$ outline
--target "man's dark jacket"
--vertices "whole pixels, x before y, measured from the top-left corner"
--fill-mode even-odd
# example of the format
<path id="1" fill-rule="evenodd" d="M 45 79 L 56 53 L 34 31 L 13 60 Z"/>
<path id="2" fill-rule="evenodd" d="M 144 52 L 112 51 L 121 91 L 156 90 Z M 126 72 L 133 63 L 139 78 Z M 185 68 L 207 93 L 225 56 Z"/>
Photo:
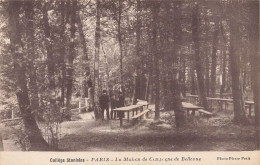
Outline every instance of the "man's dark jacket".
<path id="1" fill-rule="evenodd" d="M 101 95 L 99 99 L 100 105 L 100 106 L 102 109 L 107 108 L 109 108 L 109 99 L 108 95 L 103 95 L 105 94 Z"/>

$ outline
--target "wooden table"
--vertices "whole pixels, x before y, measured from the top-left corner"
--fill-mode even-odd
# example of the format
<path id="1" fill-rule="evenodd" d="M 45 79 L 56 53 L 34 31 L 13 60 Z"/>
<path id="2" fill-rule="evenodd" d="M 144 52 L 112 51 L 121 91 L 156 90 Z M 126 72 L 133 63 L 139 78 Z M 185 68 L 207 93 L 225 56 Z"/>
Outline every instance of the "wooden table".
<path id="1" fill-rule="evenodd" d="M 233 99 L 218 98 L 211 98 L 207 97 L 207 100 L 216 101 L 219 105 L 222 111 L 222 109 L 223 105 L 222 107 L 223 103 L 226 103 L 224 104 L 225 106 L 225 110 L 227 110 L 228 104 L 228 102 L 233 102 Z M 212 105 L 212 102 L 211 103 Z"/>
<path id="2" fill-rule="evenodd" d="M 192 111 L 191 115 L 195 116 L 193 115 L 195 115 L 195 111 L 200 110 L 198 109 L 203 109 L 203 107 L 201 107 L 194 105 L 190 103 L 184 102 L 182 102 L 182 106 L 185 110 L 186 108 L 187 114 L 188 117 L 190 113 L 188 112 Z"/>
<path id="3" fill-rule="evenodd" d="M 224 109 L 227 110 L 228 106 L 228 103 L 233 103 L 233 99 L 221 98 L 213 98 L 207 97 L 207 100 L 210 101 L 211 101 L 210 103 L 212 107 L 212 102 L 212 101 L 216 101 L 219 105 L 222 111 L 223 105 L 224 102 L 225 104 L 224 103 L 225 107 Z M 254 102 L 252 101 L 245 101 L 245 105 L 247 105 L 249 110 L 249 115 L 251 118 L 252 107 L 254 104 Z M 187 97 L 189 98 L 189 102 L 193 101 L 191 100 L 194 99 L 196 104 L 198 101 L 198 95 L 188 95 Z"/>
<path id="4" fill-rule="evenodd" d="M 220 98 L 221 106 L 221 110 L 222 108 L 222 104 L 224 101 L 225 109 L 226 111 L 228 108 L 228 103 L 233 103 L 233 99 Z"/>
<path id="5" fill-rule="evenodd" d="M 147 107 L 148 110 L 149 103 L 147 101 L 139 100 L 138 101 L 136 104 L 138 105 L 142 105 Z"/>
<path id="6" fill-rule="evenodd" d="M 122 120 L 123 116 L 122 114 L 126 112 L 127 112 L 127 119 L 129 122 L 130 116 L 130 112 L 132 112 L 132 116 L 134 116 L 134 113 L 135 111 L 137 115 L 139 109 L 142 113 L 143 109 L 143 105 L 129 105 L 131 106 L 122 107 L 114 109 L 112 109 L 112 112 L 117 114 L 117 113 L 119 114 L 120 126 L 121 128 L 122 126 Z M 115 116 L 114 114 L 114 120 L 115 118 L 116 114 Z"/>

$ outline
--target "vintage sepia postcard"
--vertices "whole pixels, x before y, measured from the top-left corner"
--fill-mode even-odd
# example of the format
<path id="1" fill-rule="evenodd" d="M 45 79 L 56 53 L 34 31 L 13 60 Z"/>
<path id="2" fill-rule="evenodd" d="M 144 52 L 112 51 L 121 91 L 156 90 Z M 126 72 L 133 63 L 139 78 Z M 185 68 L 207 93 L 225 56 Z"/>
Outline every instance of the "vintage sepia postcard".
<path id="1" fill-rule="evenodd" d="M 20 165 L 85 164 L 132 165 L 136 164 L 153 165 L 158 164 L 205 165 L 260 165 L 260 58 L 259 35 L 259 0 L 253 0 L 51 0 L 1 0 L 0 5 L 0 150 L 0 165 Z"/>

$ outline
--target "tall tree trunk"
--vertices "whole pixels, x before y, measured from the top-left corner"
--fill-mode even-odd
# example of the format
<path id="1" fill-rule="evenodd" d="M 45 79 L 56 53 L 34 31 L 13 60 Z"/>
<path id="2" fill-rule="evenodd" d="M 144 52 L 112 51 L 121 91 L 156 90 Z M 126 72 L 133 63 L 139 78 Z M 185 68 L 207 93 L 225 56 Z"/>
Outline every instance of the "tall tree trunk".
<path id="1" fill-rule="evenodd" d="M 55 62 L 53 52 L 53 46 L 51 40 L 52 42 L 50 28 L 48 16 L 47 6 L 47 2 L 44 2 L 43 7 L 43 20 L 44 28 L 45 38 L 45 42 L 47 54 L 47 63 L 48 77 L 49 83 L 50 101 L 52 107 L 53 105 L 55 109 Z"/>
<path id="2" fill-rule="evenodd" d="M 150 88 L 151 84 L 150 86 L 151 82 L 151 71 L 148 72 L 148 77 L 146 85 L 146 89 L 145 100 L 148 101 L 149 101 L 150 92 Z"/>
<path id="3" fill-rule="evenodd" d="M 32 110 L 36 119 L 37 120 L 38 120 L 39 108 L 39 102 L 38 91 L 37 80 L 35 64 L 35 48 L 34 41 L 35 43 L 34 32 L 34 14 L 33 5 L 34 5 L 33 1 L 27 1 L 25 2 L 24 3 L 25 12 L 26 22 L 26 36 L 27 50 L 29 61 L 28 59 L 29 65 L 28 64 L 29 80 L 29 84 L 30 98 L 31 102 Z"/>
<path id="4" fill-rule="evenodd" d="M 227 73 L 226 68 L 226 66 L 227 62 L 226 64 L 227 57 L 226 50 L 225 46 L 226 48 L 225 43 L 227 42 L 224 42 L 223 45 L 223 58 L 222 62 L 223 60 L 223 64 L 222 68 L 223 66 L 222 75 L 222 83 L 220 91 L 220 97 L 223 97 L 223 94 L 225 90 L 226 86 L 226 71 Z"/>
<path id="5" fill-rule="evenodd" d="M 4 151 L 3 141 L 2 134 L 0 131 L 0 151 Z"/>
<path id="6" fill-rule="evenodd" d="M 205 62 L 206 67 L 204 68 L 206 68 L 205 71 L 205 82 L 206 92 L 206 96 L 209 96 L 210 92 L 210 56 L 209 49 L 210 48 L 206 47 Z M 208 18 L 205 18 L 206 26 L 206 37 L 209 38 L 210 24 L 210 22 Z"/>
<path id="7" fill-rule="evenodd" d="M 222 69 L 222 82 L 220 91 L 220 95 L 221 99 L 223 97 L 223 93 L 225 92 L 227 84 L 227 70 L 226 68 L 227 64 L 226 60 L 227 62 L 227 57 L 226 42 L 226 37 L 224 32 L 223 21 L 223 17 L 222 15 L 220 22 L 220 28 L 223 42 L 222 45 L 222 66 L 223 64 Z"/>
<path id="8" fill-rule="evenodd" d="M 28 92 L 27 84 L 26 69 L 26 60 L 23 54 L 23 48 L 21 38 L 21 34 L 19 22 L 19 13 L 23 2 L 21 1 L 10 1 L 9 3 L 8 12 L 9 16 L 10 36 L 10 40 L 12 56 L 16 81 L 16 88 L 17 86 L 16 94 L 21 115 L 22 115 L 24 127 L 25 127 L 26 133 L 31 146 L 29 150 L 39 151 L 42 150 L 48 150 L 49 148 L 48 144 L 46 142 L 43 138 L 41 134 L 41 132 L 37 125 L 36 121 L 33 115 L 32 114 L 32 109 L 30 103 Z"/>
<path id="9" fill-rule="evenodd" d="M 205 76 L 205 80 L 206 92 L 206 96 L 209 96 L 210 94 L 210 64 L 209 60 L 210 60 L 208 53 L 208 48 L 206 48 L 207 52 L 206 50 L 206 57 L 205 64 L 206 62 L 205 66 L 206 64 Z"/>
<path id="10" fill-rule="evenodd" d="M 85 34 L 84 34 L 82 21 L 80 15 L 80 13 L 78 12 L 76 13 L 78 29 L 80 41 L 82 46 L 83 54 L 83 56 L 82 61 L 83 59 L 85 63 L 86 61 L 86 66 L 83 67 L 88 68 L 85 70 L 89 70 L 90 66 L 90 61 L 88 60 L 90 60 L 88 55 L 88 51 L 86 43 Z M 84 82 L 83 87 L 84 87 L 83 90 L 85 92 L 83 92 L 85 97 L 88 97 L 88 87 L 85 83 L 89 81 L 89 77 L 87 74 L 85 78 L 86 80 L 82 82 Z"/>
<path id="11" fill-rule="evenodd" d="M 218 41 L 219 27 L 219 21 L 217 20 L 215 20 L 215 30 L 213 35 L 212 52 L 212 56 L 211 73 L 211 97 L 215 97 L 216 93 L 216 75 L 217 59 L 217 45 Z"/>
<path id="12" fill-rule="evenodd" d="M 160 79 L 159 75 L 160 70 L 159 69 L 159 56 L 157 46 L 157 38 L 158 28 L 157 24 L 158 20 L 158 15 L 160 7 L 160 3 L 156 2 L 153 2 L 152 11 L 152 40 L 153 58 L 154 76 L 154 78 L 152 78 L 156 81 L 154 81 L 155 89 L 155 120 L 159 120 L 160 116 L 159 106 L 160 102 L 160 84 L 159 79 Z"/>
<path id="13" fill-rule="evenodd" d="M 109 89 L 109 84 L 108 86 L 109 76 L 109 71 L 108 64 L 107 55 L 104 49 L 103 44 L 102 45 L 102 49 L 104 56 L 105 60 L 104 58 L 105 62 L 105 67 L 106 81 L 105 79 L 106 83 L 105 86 L 108 91 Z"/>
<path id="14" fill-rule="evenodd" d="M 247 79 L 248 79 L 247 75 L 247 71 L 246 64 L 248 62 L 245 62 L 244 68 L 242 72 L 242 90 L 244 94 L 246 91 Z"/>
<path id="15" fill-rule="evenodd" d="M 256 138 L 255 142 L 256 146 L 256 150 L 260 150 L 260 82 L 260 60 L 259 39 L 259 1 L 250 1 L 249 4 L 249 12 L 250 10 L 249 19 L 249 48 L 250 52 L 251 68 L 251 72 L 252 84 L 254 96 L 254 101 L 255 121 L 255 128 L 256 134 L 255 138 Z"/>
<path id="16" fill-rule="evenodd" d="M 199 34 L 199 20 L 200 22 L 199 15 L 199 8 L 198 4 L 195 4 L 194 8 L 192 10 L 192 36 L 194 44 L 195 52 L 194 60 L 195 64 L 195 69 L 196 69 L 198 85 L 199 92 L 199 103 L 200 105 L 204 106 L 205 109 L 208 109 L 208 106 L 206 96 L 205 85 L 204 85 L 202 60 L 201 57 L 200 53 Z"/>
<path id="17" fill-rule="evenodd" d="M 137 103 L 137 99 L 139 95 L 138 96 L 138 91 L 140 91 L 140 84 L 138 80 L 139 80 L 139 73 L 138 75 L 140 68 L 140 60 L 139 62 L 140 56 L 140 45 L 141 29 L 141 22 L 140 18 L 141 12 L 140 0 L 137 0 L 137 5 L 136 22 L 136 56 L 135 60 L 136 58 L 135 67 L 135 72 L 136 74 L 134 78 L 135 78 L 134 83 L 135 81 L 134 91 L 134 95 L 133 104 L 135 104 Z"/>
<path id="18" fill-rule="evenodd" d="M 75 0 L 73 1 L 71 1 L 70 18 L 70 37 L 69 50 L 68 59 L 67 76 L 67 90 L 66 101 L 67 99 L 66 105 L 67 109 L 70 109 L 72 95 L 73 81 L 73 62 L 76 55 L 75 50 L 75 43 L 76 37 L 75 39 L 76 28 L 75 23 L 76 25 L 76 19 L 77 1 Z"/>
<path id="19" fill-rule="evenodd" d="M 56 86 L 55 81 L 55 63 L 53 49 L 53 44 L 51 34 L 51 29 L 49 24 L 48 11 L 47 7 L 49 2 L 44 1 L 43 4 L 43 10 L 42 8 L 43 16 L 43 22 L 45 38 L 44 42 L 45 42 L 47 57 L 47 68 L 48 76 L 47 74 L 48 80 L 48 90 L 50 106 L 50 109 L 53 110 L 57 109 L 56 100 L 56 94 L 55 90 Z"/>
<path id="20" fill-rule="evenodd" d="M 173 46 L 170 42 L 170 39 L 173 34 L 171 33 L 176 30 L 175 26 L 172 25 L 174 24 L 169 23 L 172 18 L 173 13 L 170 11 L 172 3 L 169 1 L 165 1 L 162 3 L 162 7 L 165 11 L 165 15 L 163 15 L 164 20 L 163 18 L 160 22 L 161 25 L 157 25 L 161 27 L 160 30 L 158 28 L 158 36 L 160 36 L 159 44 L 158 42 L 159 48 L 159 52 L 161 52 L 162 56 L 161 55 L 162 63 L 161 72 L 162 72 L 160 76 L 161 81 L 160 82 L 162 93 L 163 93 L 161 99 L 162 103 L 164 107 L 164 110 L 168 111 L 170 110 L 174 110 L 173 100 L 174 98 L 174 91 L 175 87 L 172 87 L 175 71 L 173 66 L 175 63 L 176 52 L 175 51 L 176 48 L 175 43 Z M 171 46 L 175 49 L 173 51 L 169 51 Z M 175 40 L 177 38 L 174 38 L 174 42 Z"/>
<path id="21" fill-rule="evenodd" d="M 181 67 L 180 76 L 180 80 L 179 80 L 181 84 L 181 92 L 184 97 L 186 96 L 186 84 L 185 86 L 186 79 L 186 75 L 185 77 L 186 73 L 186 57 L 183 55 L 181 55 L 180 58 Z"/>
<path id="22" fill-rule="evenodd" d="M 179 44 L 180 46 L 182 42 L 182 38 L 181 33 L 182 35 L 181 20 L 182 17 L 181 12 L 181 1 L 175 1 L 173 2 L 174 8 L 174 14 L 173 12 L 174 18 L 174 26 L 173 30 L 174 44 L 174 56 L 172 60 L 173 66 L 172 70 L 174 71 L 172 76 L 173 80 L 171 86 L 172 89 L 171 90 L 173 97 L 172 101 L 173 101 L 174 112 L 175 114 L 176 127 L 178 128 L 184 125 L 185 118 L 184 115 L 182 108 L 181 91 L 181 89 L 179 79 L 179 73 L 177 67 L 178 66 L 180 66 L 181 62 L 182 61 L 179 61 L 181 55 L 178 53 L 181 51 L 179 47 Z"/>
<path id="23" fill-rule="evenodd" d="M 190 69 L 191 84 L 191 88 L 190 86 L 191 90 L 190 91 L 192 95 L 196 95 L 198 93 L 196 91 L 197 87 L 196 89 L 195 75 L 194 68 L 193 63 Z M 194 59 L 191 60 L 194 61 Z"/>
<path id="24" fill-rule="evenodd" d="M 4 151 L 3 139 L 2 132 L 0 132 L 0 151 Z M 0 122 L 3 122 L 1 120 L 0 118 Z"/>
<path id="25" fill-rule="evenodd" d="M 146 90 L 145 92 L 147 81 L 147 79 L 144 72 L 142 70 L 140 77 L 140 82 L 139 80 L 140 84 L 139 86 L 140 86 L 139 98 L 142 100 L 146 99 L 145 98 L 145 96 Z M 142 64 L 145 62 L 141 61 Z"/>
<path id="26" fill-rule="evenodd" d="M 61 73 L 62 71 L 61 80 L 61 103 L 63 107 L 65 104 L 65 90 L 66 74 L 66 65 L 65 61 L 66 57 L 66 51 L 65 44 L 66 40 L 65 35 L 65 23 L 66 25 L 65 18 L 65 2 L 63 1 L 60 2 L 61 14 L 61 25 L 60 31 L 61 45 L 60 49 L 61 65 Z"/>
<path id="27" fill-rule="evenodd" d="M 240 57 L 241 59 L 240 47 L 241 37 L 239 29 L 239 25 L 238 20 L 236 20 L 232 17 L 230 20 L 230 68 L 232 80 L 232 90 L 234 109 L 234 117 L 233 121 L 236 123 L 247 123 L 247 120 L 245 112 L 245 106 L 243 97 L 242 80 L 241 67 L 240 69 L 241 63 Z M 238 2 L 233 2 L 232 6 L 233 10 L 232 9 L 234 15 L 238 16 L 237 10 L 239 5 L 238 6 Z M 238 19 L 238 17 L 235 18 Z"/>
<path id="28" fill-rule="evenodd" d="M 125 97 L 125 90 L 124 86 L 123 73 L 123 52 L 122 37 L 121 27 L 122 11 L 122 0 L 119 0 L 118 18 L 117 19 L 117 33 L 119 45 L 120 61 L 120 83 L 122 92 L 124 97 Z"/>
<path id="29" fill-rule="evenodd" d="M 88 50 L 86 44 L 85 34 L 84 34 L 82 21 L 80 16 L 79 12 L 76 12 L 76 20 L 77 22 L 79 35 L 82 47 L 84 58 L 84 59 L 89 60 L 88 54 Z"/>
<path id="30" fill-rule="evenodd" d="M 137 102 L 139 90 L 139 84 L 140 86 L 138 79 L 137 72 L 137 68 L 135 69 L 134 78 L 134 89 L 133 93 L 134 91 L 133 96 L 133 104 L 135 105 Z"/>
<path id="31" fill-rule="evenodd" d="M 98 108 L 99 106 L 99 59 L 101 34 L 100 22 L 101 12 L 101 7 L 100 0 L 97 0 L 96 3 L 96 22 L 95 39 L 95 48 L 94 65 L 94 104 L 95 106 L 94 111 L 96 120 L 101 119 L 102 116 L 101 115 L 100 109 Z"/>

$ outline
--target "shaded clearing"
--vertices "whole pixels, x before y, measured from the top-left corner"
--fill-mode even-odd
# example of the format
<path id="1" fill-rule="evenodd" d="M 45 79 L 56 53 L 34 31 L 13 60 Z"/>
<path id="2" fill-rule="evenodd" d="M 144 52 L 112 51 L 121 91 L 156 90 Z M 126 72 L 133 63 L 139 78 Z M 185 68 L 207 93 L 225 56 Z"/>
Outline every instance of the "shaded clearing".
<path id="1" fill-rule="evenodd" d="M 89 112 L 73 116 L 74 121 L 61 122 L 61 129 L 59 146 L 59 151 L 243 151 L 254 150 L 254 129 L 253 125 L 244 126 L 242 125 L 234 125 L 232 122 L 232 111 L 214 111 L 215 115 L 210 118 L 206 118 L 197 114 L 193 118 L 192 116 L 186 117 L 186 126 L 178 129 L 171 124 L 175 123 L 173 116 L 173 111 L 161 112 L 161 120 L 157 122 L 153 121 L 154 113 L 148 119 L 139 121 L 133 125 L 131 121 L 129 123 L 125 118 L 123 121 L 123 126 L 121 129 L 119 125 L 119 120 L 113 120 L 95 121 L 93 118 L 93 112 Z M 18 142 L 19 138 L 19 126 L 12 126 L 9 123 L 9 126 L 1 126 L 1 131 L 3 131 L 4 147 L 6 151 L 22 150 Z M 40 125 L 40 129 L 44 126 Z"/>

